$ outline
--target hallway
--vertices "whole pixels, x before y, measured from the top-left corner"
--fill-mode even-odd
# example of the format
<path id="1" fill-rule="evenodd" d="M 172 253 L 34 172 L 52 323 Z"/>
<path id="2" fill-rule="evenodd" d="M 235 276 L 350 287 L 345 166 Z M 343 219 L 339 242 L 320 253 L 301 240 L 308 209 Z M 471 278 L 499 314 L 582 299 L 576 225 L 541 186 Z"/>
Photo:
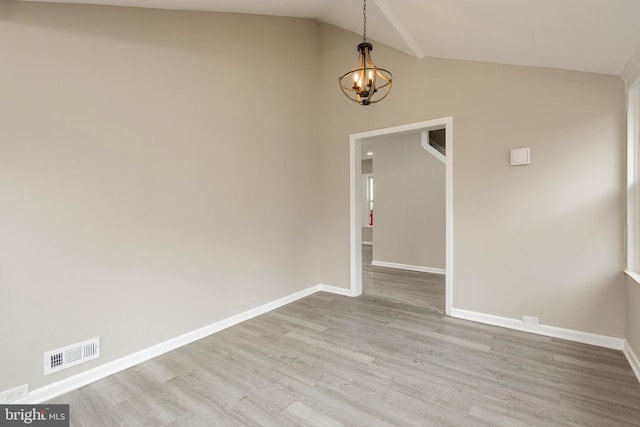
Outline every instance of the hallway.
<path id="1" fill-rule="evenodd" d="M 412 305 L 420 307 L 443 314 L 445 309 L 445 276 L 441 275 L 382 267 L 371 266 L 373 246 L 369 245 L 362 245 L 363 292 L 369 296 Z"/>

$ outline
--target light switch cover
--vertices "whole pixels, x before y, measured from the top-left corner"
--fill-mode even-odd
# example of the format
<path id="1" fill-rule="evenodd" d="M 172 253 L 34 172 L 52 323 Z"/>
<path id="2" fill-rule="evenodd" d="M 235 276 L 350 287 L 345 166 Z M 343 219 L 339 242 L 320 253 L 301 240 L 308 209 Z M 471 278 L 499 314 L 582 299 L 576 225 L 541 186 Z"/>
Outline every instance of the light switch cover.
<path id="1" fill-rule="evenodd" d="M 520 148 L 518 149 L 511 149 L 511 165 L 530 165 L 530 148 Z"/>

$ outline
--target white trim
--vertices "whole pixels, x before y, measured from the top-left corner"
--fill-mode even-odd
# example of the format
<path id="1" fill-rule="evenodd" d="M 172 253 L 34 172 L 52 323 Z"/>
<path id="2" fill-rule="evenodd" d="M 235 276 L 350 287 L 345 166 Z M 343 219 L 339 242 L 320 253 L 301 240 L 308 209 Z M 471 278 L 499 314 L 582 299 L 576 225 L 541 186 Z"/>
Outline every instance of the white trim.
<path id="1" fill-rule="evenodd" d="M 350 288 L 348 288 L 319 284 L 318 286 L 317 284 L 318 291 L 327 292 L 339 295 L 351 297 L 355 297 L 355 296 Z"/>
<path id="2" fill-rule="evenodd" d="M 350 135 L 350 142 L 349 146 L 350 152 L 350 227 L 351 234 L 350 245 L 350 273 L 351 271 L 350 285 L 351 291 L 354 296 L 358 296 L 362 294 L 362 242 L 361 221 L 362 211 L 361 195 L 362 181 L 361 164 L 362 162 L 360 145 L 354 135 Z"/>
<path id="3" fill-rule="evenodd" d="M 421 266 L 403 264 L 399 263 L 388 262 L 372 260 L 371 265 L 381 267 L 391 268 L 405 270 L 430 273 L 435 274 L 445 275 L 445 269 Z"/>
<path id="4" fill-rule="evenodd" d="M 638 284 L 640 284 L 640 273 L 625 270 L 625 274 L 632 279 Z"/>
<path id="5" fill-rule="evenodd" d="M 362 245 L 366 245 L 371 246 L 373 245 L 373 242 L 371 241 L 362 241 Z"/>
<path id="6" fill-rule="evenodd" d="M 628 342 L 629 341 L 625 341 L 623 351 L 629 363 L 639 382 L 640 382 L 640 361 L 639 359 Z"/>
<path id="7" fill-rule="evenodd" d="M 421 144 L 422 148 L 426 150 L 430 154 L 434 157 L 441 162 L 446 165 L 446 156 L 442 155 L 439 151 L 432 147 L 429 140 L 427 131 L 423 131 L 421 135 Z"/>
<path id="8" fill-rule="evenodd" d="M 618 350 L 623 350 L 625 343 L 624 339 L 568 329 L 545 325 L 526 325 L 520 320 L 486 314 L 454 308 L 451 315 L 453 317 L 506 328 L 577 342 Z"/>
<path id="9" fill-rule="evenodd" d="M 161 355 L 240 323 L 263 314 L 300 299 L 321 291 L 342 295 L 353 296 L 350 289 L 324 285 L 319 284 L 249 310 L 179 336 L 91 369 L 40 388 L 31 391 L 26 399 L 22 400 L 20 404 L 37 404 L 51 399 L 144 362 Z"/>
<path id="10" fill-rule="evenodd" d="M 450 315 L 453 305 L 453 257 L 454 253 L 453 244 L 453 117 L 447 117 L 437 119 L 352 134 L 349 137 L 350 166 L 350 265 L 352 295 L 357 296 L 362 293 L 362 265 L 361 206 L 360 200 L 361 180 L 361 140 L 384 135 L 410 133 L 426 130 L 446 129 L 446 161 L 445 165 L 446 183 L 446 247 L 445 276 L 445 314 Z"/>
<path id="11" fill-rule="evenodd" d="M 449 117 L 444 120 L 445 124 L 445 151 L 446 161 L 445 165 L 446 183 L 446 251 L 445 268 L 446 272 L 445 279 L 445 314 L 450 315 L 453 309 L 454 297 L 453 298 L 454 276 L 453 272 L 454 266 L 454 252 L 453 205 L 453 117 Z"/>

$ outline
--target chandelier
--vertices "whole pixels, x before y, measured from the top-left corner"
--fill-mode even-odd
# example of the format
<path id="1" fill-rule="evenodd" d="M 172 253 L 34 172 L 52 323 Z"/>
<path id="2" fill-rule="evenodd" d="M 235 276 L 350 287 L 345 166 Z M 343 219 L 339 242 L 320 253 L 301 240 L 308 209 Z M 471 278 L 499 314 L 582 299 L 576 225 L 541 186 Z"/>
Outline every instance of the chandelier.
<path id="1" fill-rule="evenodd" d="M 362 105 L 367 105 L 378 102 L 385 98 L 390 92 L 392 84 L 392 74 L 387 70 L 376 66 L 373 61 L 371 54 L 373 47 L 371 43 L 367 42 L 366 23 L 367 25 L 366 10 L 366 0 L 363 0 L 363 42 L 357 45 L 358 57 L 358 61 L 353 69 L 339 77 L 339 83 L 342 91 L 349 99 Z"/>

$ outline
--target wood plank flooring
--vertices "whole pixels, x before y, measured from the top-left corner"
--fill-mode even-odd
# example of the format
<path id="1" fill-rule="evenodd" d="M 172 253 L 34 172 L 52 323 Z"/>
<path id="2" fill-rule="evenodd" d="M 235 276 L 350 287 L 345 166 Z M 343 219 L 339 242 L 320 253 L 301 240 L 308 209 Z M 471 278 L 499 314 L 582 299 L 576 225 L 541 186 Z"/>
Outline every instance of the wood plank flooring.
<path id="1" fill-rule="evenodd" d="M 446 317 L 423 307 L 367 294 L 357 298 L 318 293 L 57 398 L 50 403 L 70 403 L 72 426 L 440 426 L 640 426 L 640 386 L 622 352 L 615 351 Z"/>
<path id="2" fill-rule="evenodd" d="M 362 245 L 363 292 L 368 295 L 418 306 L 444 314 L 445 306 L 445 276 L 442 275 L 381 267 L 371 265 L 372 257 L 372 245 Z"/>

